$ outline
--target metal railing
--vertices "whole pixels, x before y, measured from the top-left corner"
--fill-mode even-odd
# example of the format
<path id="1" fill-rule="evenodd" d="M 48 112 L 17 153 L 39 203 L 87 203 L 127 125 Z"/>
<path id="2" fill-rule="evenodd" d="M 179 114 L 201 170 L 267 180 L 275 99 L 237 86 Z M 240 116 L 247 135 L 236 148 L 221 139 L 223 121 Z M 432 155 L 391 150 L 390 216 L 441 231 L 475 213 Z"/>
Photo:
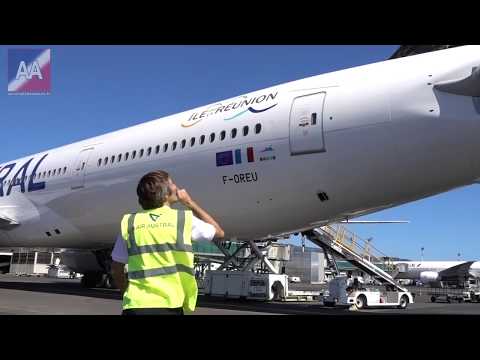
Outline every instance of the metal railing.
<path id="1" fill-rule="evenodd" d="M 320 228 L 331 237 L 334 243 L 338 243 L 360 257 L 372 263 L 377 263 L 384 264 L 385 268 L 384 270 L 388 272 L 394 272 L 397 268 L 390 259 L 391 258 L 373 246 L 369 240 L 365 240 L 356 234 L 350 231 L 344 226 L 340 224 L 329 224 Z"/>

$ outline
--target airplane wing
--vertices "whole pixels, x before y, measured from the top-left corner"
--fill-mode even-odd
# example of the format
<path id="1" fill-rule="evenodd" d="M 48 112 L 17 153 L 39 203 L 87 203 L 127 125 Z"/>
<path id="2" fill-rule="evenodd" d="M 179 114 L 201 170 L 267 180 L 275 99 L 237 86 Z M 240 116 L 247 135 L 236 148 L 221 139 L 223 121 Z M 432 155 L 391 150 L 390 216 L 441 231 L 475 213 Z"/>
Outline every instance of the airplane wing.
<path id="1" fill-rule="evenodd" d="M 338 223 L 345 224 L 390 224 L 411 223 L 408 221 L 398 220 L 376 221 L 375 220 L 371 221 L 361 221 L 345 220 L 341 220 L 337 219 L 337 220 L 326 221 L 313 223 L 309 226 L 302 228 L 295 229 L 290 231 L 281 233 L 271 234 L 260 239 L 258 241 L 272 240 L 289 238 L 292 235 L 297 235 L 303 232 L 308 232 L 313 230 L 313 229 L 321 227 L 330 224 L 340 224 Z"/>
<path id="2" fill-rule="evenodd" d="M 434 85 L 434 88 L 444 92 L 446 92 L 457 95 L 469 96 L 476 97 L 480 97 L 480 67 L 475 67 L 472 70 L 472 74 L 464 78 L 445 81 Z"/>
<path id="3" fill-rule="evenodd" d="M 469 276 L 469 270 L 474 261 L 467 261 L 467 262 L 451 267 L 439 272 L 440 279 L 441 278 L 460 277 L 464 277 Z"/>

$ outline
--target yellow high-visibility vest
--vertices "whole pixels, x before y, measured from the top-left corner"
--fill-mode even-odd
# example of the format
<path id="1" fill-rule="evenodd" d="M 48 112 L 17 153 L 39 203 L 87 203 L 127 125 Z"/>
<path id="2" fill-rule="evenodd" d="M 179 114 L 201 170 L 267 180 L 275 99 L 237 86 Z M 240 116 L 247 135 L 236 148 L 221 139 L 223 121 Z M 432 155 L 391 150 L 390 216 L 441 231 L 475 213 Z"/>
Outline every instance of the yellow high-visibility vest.
<path id="1" fill-rule="evenodd" d="M 183 307 L 184 312 L 194 312 L 196 304 L 198 289 L 194 271 L 194 258 L 191 239 L 193 215 L 191 211 L 176 210 L 166 206 L 152 210 L 147 210 L 134 214 L 124 214 L 121 224 L 122 237 L 126 241 L 128 250 L 128 286 L 123 298 L 123 309 L 138 308 L 178 308 Z"/>

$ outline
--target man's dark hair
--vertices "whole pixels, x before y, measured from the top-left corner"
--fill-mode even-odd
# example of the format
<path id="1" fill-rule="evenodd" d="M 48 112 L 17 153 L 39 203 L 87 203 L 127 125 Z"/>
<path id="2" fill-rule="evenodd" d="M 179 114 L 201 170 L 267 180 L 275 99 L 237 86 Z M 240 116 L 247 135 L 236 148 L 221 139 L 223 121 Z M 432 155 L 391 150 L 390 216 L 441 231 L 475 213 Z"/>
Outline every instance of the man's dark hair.
<path id="1" fill-rule="evenodd" d="M 157 208 L 162 206 L 166 200 L 167 196 L 171 194 L 168 184 L 169 174 L 164 171 L 159 170 L 157 171 L 151 172 L 143 176 L 139 182 L 137 188 L 137 193 L 139 200 L 140 204 L 144 210 L 149 210 Z"/>

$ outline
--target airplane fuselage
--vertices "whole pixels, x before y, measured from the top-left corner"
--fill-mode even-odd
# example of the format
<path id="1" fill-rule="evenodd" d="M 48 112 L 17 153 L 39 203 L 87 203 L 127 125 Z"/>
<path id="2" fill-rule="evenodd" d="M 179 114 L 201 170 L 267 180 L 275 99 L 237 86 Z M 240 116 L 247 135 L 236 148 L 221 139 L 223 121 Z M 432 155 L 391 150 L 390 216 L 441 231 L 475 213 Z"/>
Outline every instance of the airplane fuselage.
<path id="1" fill-rule="evenodd" d="M 135 190 L 140 177 L 151 170 L 163 169 L 169 172 L 178 186 L 186 188 L 194 199 L 217 219 L 229 238 L 247 239 L 264 237 L 366 214 L 471 184 L 480 178 L 480 141 L 480 107 L 473 97 L 454 95 L 433 89 L 434 83 L 468 75 L 480 62 L 480 47 L 468 46 L 363 66 L 313 77 L 272 87 L 40 153 L 0 165 L 0 216 L 13 221 L 0 230 L 0 247 L 104 248 L 113 246 L 122 214 L 140 210 Z"/>

